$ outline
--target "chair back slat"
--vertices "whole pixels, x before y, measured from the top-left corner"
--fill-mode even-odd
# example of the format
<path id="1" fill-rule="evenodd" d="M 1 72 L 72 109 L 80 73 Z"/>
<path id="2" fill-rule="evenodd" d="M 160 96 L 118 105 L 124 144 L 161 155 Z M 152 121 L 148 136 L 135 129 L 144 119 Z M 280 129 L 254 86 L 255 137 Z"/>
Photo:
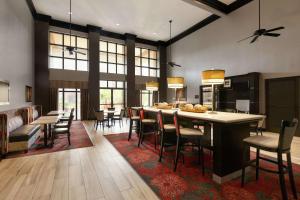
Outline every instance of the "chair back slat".
<path id="1" fill-rule="evenodd" d="M 143 108 L 139 111 L 140 119 L 143 120 L 144 118 L 144 109 Z"/>
<path id="2" fill-rule="evenodd" d="M 70 115 L 68 122 L 68 129 L 70 132 L 70 130 L 74 116 L 75 115 Z"/>
<path id="3" fill-rule="evenodd" d="M 281 129 L 279 139 L 279 146 L 278 144 L 279 150 L 285 151 L 283 150 L 288 150 L 291 148 L 291 144 L 294 136 L 296 132 L 298 125 L 298 119 L 296 119 L 294 118 L 291 122 L 284 120 L 281 123 Z"/>
<path id="4" fill-rule="evenodd" d="M 174 114 L 173 120 L 174 118 L 174 123 L 176 130 L 176 135 L 179 136 L 180 134 L 180 127 L 178 121 L 178 115 L 177 110 Z"/>
<path id="5" fill-rule="evenodd" d="M 157 114 L 157 118 L 158 126 L 161 132 L 162 131 L 164 130 L 164 124 L 163 119 L 162 112 L 160 109 Z"/>
<path id="6" fill-rule="evenodd" d="M 104 111 L 102 110 L 98 111 L 94 111 L 94 114 L 97 120 L 99 121 L 103 121 L 104 119 Z"/>

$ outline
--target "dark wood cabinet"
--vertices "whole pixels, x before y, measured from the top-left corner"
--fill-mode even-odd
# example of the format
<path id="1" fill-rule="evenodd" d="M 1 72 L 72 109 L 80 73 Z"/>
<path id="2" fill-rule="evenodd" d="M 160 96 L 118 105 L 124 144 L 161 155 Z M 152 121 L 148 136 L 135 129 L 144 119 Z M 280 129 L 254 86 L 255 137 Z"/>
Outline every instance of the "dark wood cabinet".
<path id="1" fill-rule="evenodd" d="M 266 82 L 266 97 L 267 127 L 268 130 L 274 132 L 279 133 L 280 129 L 280 125 L 282 120 L 291 120 L 294 118 L 300 118 L 300 100 L 299 95 L 300 89 L 299 91 L 300 85 L 300 77 L 289 77 L 285 78 L 267 79 Z M 300 137 L 300 129 L 299 126 L 296 135 Z"/>
<path id="2" fill-rule="evenodd" d="M 248 73 L 249 74 L 235 76 L 225 77 L 225 81 L 229 79 L 231 83 L 231 87 L 224 87 L 223 85 L 219 85 L 215 86 L 215 102 L 217 110 L 222 111 L 235 110 L 236 106 L 236 100 L 250 100 L 250 114 L 259 114 L 259 78 L 260 74 L 256 72 Z M 203 91 L 204 86 L 200 86 L 200 104 L 205 104 L 203 98 L 205 94 Z"/>

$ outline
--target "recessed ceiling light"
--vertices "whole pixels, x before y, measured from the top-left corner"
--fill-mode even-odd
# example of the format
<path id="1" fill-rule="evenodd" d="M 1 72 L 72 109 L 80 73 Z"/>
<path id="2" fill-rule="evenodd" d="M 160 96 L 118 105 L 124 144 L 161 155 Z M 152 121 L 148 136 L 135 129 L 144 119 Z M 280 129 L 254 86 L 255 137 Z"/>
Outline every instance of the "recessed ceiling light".
<path id="1" fill-rule="evenodd" d="M 119 22 L 118 24 L 117 22 L 116 26 L 120 26 Z"/>

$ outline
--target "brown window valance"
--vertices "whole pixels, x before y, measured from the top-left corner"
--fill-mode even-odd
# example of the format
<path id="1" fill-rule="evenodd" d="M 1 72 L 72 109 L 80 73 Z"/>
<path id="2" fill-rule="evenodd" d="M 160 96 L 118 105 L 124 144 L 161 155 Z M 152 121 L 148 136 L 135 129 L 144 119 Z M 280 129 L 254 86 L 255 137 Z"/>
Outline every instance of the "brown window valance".
<path id="1" fill-rule="evenodd" d="M 71 81 L 55 80 L 51 80 L 50 83 L 50 88 L 73 88 L 84 89 L 88 89 L 88 82 L 78 81 Z"/>

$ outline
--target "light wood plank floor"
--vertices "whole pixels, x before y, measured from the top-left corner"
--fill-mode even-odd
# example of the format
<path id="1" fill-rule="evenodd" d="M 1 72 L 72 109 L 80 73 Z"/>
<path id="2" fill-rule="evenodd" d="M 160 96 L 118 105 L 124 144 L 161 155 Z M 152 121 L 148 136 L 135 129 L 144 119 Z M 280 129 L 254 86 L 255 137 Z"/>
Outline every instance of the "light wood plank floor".
<path id="1" fill-rule="evenodd" d="M 124 126 L 120 128 L 118 124 L 111 128 L 105 128 L 104 131 L 100 127 L 97 132 L 93 128 L 93 122 L 83 122 L 92 141 L 95 146 L 91 147 L 58 152 L 33 156 L 9 159 L 2 160 L 0 163 L 0 200 L 9 199 L 28 200 L 32 199 L 53 200 L 67 199 L 74 200 L 83 200 L 87 199 L 92 200 L 134 200 L 159 199 L 155 194 L 111 144 L 102 136 L 104 134 L 128 132 L 128 125 L 124 119 Z M 295 138 L 292 147 L 292 158 L 293 162 L 300 164 L 300 138 Z M 266 133 L 263 135 L 269 135 L 276 138 L 276 134 Z M 270 156 L 276 156 L 273 154 L 267 154 Z"/>
<path id="2" fill-rule="evenodd" d="M 123 200 L 146 200 L 159 199 L 146 183 L 140 177 L 126 161 L 103 136 L 103 131 L 99 128 L 97 132 L 93 130 L 93 124 L 90 122 L 83 122 L 86 128 L 92 141 L 95 146 L 91 147 L 58 152 L 33 156 L 9 159 L 5 159 L 0 162 L 0 200 L 9 199 L 28 200 L 32 199 L 53 200 L 67 199 L 74 200 Z M 121 131 L 117 123 L 115 127 L 111 129 L 105 128 L 105 133 Z M 124 130 L 128 130 L 124 120 Z"/>

